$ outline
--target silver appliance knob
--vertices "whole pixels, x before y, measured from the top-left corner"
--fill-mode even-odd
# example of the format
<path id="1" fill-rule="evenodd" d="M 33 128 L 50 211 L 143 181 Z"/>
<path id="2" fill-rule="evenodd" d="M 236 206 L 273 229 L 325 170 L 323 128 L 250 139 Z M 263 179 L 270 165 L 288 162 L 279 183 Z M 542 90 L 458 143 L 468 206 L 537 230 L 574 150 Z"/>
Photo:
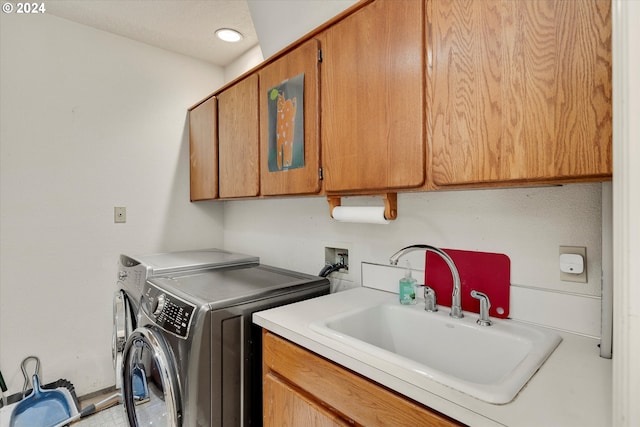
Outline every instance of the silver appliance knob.
<path id="1" fill-rule="evenodd" d="M 118 276 L 119 281 L 122 281 L 126 279 L 128 275 L 126 271 L 119 271 Z"/>
<path id="2" fill-rule="evenodd" d="M 157 317 L 157 316 L 161 314 L 165 306 L 166 302 L 166 295 L 164 294 L 160 294 L 154 302 L 153 315 Z"/>

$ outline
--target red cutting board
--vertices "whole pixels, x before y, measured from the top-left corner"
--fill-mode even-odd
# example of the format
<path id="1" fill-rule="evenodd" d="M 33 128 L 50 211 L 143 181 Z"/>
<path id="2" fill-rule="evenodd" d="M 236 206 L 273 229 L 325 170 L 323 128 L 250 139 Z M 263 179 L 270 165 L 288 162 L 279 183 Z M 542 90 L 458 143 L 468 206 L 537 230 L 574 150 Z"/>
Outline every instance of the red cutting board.
<path id="1" fill-rule="evenodd" d="M 510 282 L 510 258 L 504 254 L 443 249 L 453 260 L 459 272 L 461 283 L 461 302 L 463 310 L 479 313 L 480 301 L 470 296 L 470 292 L 474 290 L 485 293 L 489 298 L 491 305 L 489 314 L 493 317 L 500 318 L 507 318 L 509 314 Z M 453 281 L 450 269 L 440 256 L 427 250 L 425 266 L 425 284 L 434 289 L 437 299 L 437 304 L 450 307 L 452 299 Z"/>

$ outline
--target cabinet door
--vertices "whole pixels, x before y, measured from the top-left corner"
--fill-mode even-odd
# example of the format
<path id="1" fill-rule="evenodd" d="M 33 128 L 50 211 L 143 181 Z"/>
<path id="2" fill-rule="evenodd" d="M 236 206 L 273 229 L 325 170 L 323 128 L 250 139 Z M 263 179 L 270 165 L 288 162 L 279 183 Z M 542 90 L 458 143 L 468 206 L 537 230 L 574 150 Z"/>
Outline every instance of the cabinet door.
<path id="1" fill-rule="evenodd" d="M 320 427 L 349 427 L 353 425 L 339 418 L 337 415 L 313 400 L 308 396 L 301 393 L 290 385 L 271 373 L 267 373 L 264 378 L 264 408 L 263 415 L 265 427 L 307 426 Z"/>
<path id="2" fill-rule="evenodd" d="M 218 164 L 216 140 L 217 118 L 216 97 L 211 97 L 193 109 L 189 113 L 190 159 L 190 195 L 191 201 L 214 199 L 218 197 Z"/>
<path id="3" fill-rule="evenodd" d="M 258 196 L 259 192 L 259 128 L 258 105 L 258 76 L 254 74 L 247 77 L 236 84 L 226 89 L 218 95 L 218 122 L 219 194 L 221 198 L 228 198 Z"/>
<path id="4" fill-rule="evenodd" d="M 261 194 L 266 195 L 279 195 L 315 193 L 320 191 L 319 169 L 320 165 L 318 116 L 319 112 L 318 59 L 319 42 L 312 40 L 268 65 L 259 72 L 260 84 L 260 109 Z"/>
<path id="5" fill-rule="evenodd" d="M 424 3 L 420 1 L 376 0 L 321 33 L 323 60 L 321 65 L 322 119 L 321 127 L 322 159 L 326 192 L 337 192 L 418 187 L 425 181 L 424 70 Z"/>
<path id="6" fill-rule="evenodd" d="M 306 417 L 313 417 L 318 412 L 323 412 L 328 417 L 334 414 L 340 414 L 340 421 L 348 421 L 351 425 L 373 427 L 453 427 L 461 424 L 404 397 L 309 351 L 269 332 L 263 331 L 263 378 L 265 386 L 263 397 L 265 419 L 272 417 L 277 422 L 265 426 L 312 426 L 316 424 L 302 422 Z M 274 379 L 290 385 L 288 391 L 280 385 L 274 387 Z M 271 415 L 270 412 L 281 411 L 281 419 L 277 414 Z M 291 422 L 290 416 L 294 417 L 301 422 Z M 284 410 L 287 404 L 296 406 Z M 317 408 L 326 408 L 321 411 Z"/>
<path id="7" fill-rule="evenodd" d="M 431 76 L 433 128 L 433 181 L 439 185 L 500 182 L 552 181 L 611 176 L 612 171 L 611 50 L 611 6 L 609 0 L 571 1 L 558 0 L 534 1 L 492 0 L 476 1 L 454 0 L 430 0 L 430 23 L 432 58 Z"/>

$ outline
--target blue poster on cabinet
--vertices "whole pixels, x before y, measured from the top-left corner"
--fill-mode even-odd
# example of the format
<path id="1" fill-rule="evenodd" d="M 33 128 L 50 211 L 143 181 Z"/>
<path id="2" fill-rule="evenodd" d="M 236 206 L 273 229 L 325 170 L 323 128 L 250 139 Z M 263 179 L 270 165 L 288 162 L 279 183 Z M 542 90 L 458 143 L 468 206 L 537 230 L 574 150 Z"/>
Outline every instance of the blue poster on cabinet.
<path id="1" fill-rule="evenodd" d="M 304 73 L 284 81 L 278 85 L 268 90 L 268 167 L 270 172 L 277 172 L 304 167 Z"/>

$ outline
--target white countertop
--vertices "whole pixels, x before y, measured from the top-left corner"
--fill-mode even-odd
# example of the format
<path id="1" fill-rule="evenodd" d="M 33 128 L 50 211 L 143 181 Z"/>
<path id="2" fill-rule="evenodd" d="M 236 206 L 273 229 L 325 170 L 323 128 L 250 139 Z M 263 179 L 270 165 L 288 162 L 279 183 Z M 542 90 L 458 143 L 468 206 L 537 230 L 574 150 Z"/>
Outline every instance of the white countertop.
<path id="1" fill-rule="evenodd" d="M 252 322 L 313 352 L 333 361 L 450 417 L 471 426 L 510 426 L 599 427 L 611 424 L 612 364 L 610 360 L 599 357 L 598 340 L 569 333 L 559 333 L 563 340 L 540 369 L 529 381 L 512 402 L 504 405 L 496 405 L 484 402 L 433 381 L 428 381 L 426 386 L 418 387 L 373 366 L 361 354 L 356 357 L 352 348 L 312 330 L 309 326 L 312 322 L 362 307 L 397 301 L 397 295 L 364 287 L 354 289 L 272 309 L 254 313 Z M 416 339 L 420 339 L 420 326 L 415 325 Z"/>

